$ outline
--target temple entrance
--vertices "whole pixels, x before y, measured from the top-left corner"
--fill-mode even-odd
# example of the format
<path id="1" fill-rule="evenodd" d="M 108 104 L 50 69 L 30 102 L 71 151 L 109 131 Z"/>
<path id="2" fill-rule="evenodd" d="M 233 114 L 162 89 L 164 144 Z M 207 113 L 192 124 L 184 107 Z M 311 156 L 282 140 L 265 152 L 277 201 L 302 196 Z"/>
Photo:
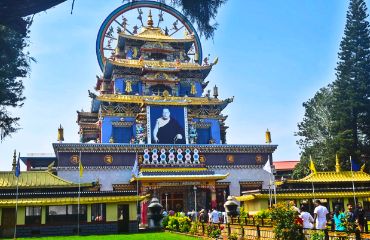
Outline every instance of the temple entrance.
<path id="1" fill-rule="evenodd" d="M 15 208 L 4 208 L 2 209 L 1 226 L 1 236 L 4 237 L 13 237 L 14 233 L 14 229 L 16 221 Z"/>
<path id="2" fill-rule="evenodd" d="M 168 211 L 172 210 L 176 212 L 184 211 L 184 195 L 183 193 L 175 192 L 169 192 L 167 193 L 162 193 L 161 199 L 161 203 L 165 210 L 166 209 L 166 205 Z M 167 206 L 166 203 L 166 198 L 167 200 Z"/>
<path id="3" fill-rule="evenodd" d="M 129 205 L 125 204 L 123 205 L 119 205 L 117 206 L 117 210 L 118 222 L 117 220 L 118 228 L 118 232 L 121 233 L 128 233 L 129 231 Z"/>

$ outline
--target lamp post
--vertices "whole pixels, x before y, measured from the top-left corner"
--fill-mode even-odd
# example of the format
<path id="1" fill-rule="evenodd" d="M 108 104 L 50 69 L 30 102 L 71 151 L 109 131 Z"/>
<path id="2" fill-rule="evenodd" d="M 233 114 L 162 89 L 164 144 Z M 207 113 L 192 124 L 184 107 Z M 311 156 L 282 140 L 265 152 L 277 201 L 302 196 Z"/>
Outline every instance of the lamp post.
<path id="1" fill-rule="evenodd" d="M 194 189 L 194 209 L 196 213 L 197 211 L 197 201 L 196 194 L 197 188 L 194 184 L 193 191 Z"/>
<path id="2" fill-rule="evenodd" d="M 165 193 L 165 202 L 166 208 L 166 212 L 168 212 L 168 202 L 167 201 L 168 197 L 168 193 Z"/>

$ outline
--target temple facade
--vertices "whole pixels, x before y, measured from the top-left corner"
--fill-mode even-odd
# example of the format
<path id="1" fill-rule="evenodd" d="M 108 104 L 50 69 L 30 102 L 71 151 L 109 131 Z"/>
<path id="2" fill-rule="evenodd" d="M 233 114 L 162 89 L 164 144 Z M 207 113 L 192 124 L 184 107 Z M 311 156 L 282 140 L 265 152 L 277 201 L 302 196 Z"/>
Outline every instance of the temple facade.
<path id="1" fill-rule="evenodd" d="M 304 204 L 308 209 L 309 212 L 313 213 L 315 207 L 313 203 L 315 199 L 319 199 L 324 206 L 330 211 L 334 211 L 336 204 L 342 209 L 346 209 L 347 204 L 352 204 L 354 207 L 357 203 L 361 203 L 367 216 L 370 211 L 370 175 L 362 170 L 356 171 L 345 171 L 341 170 L 338 157 L 335 171 L 319 172 L 313 172 L 309 175 L 301 179 L 286 179 L 276 181 L 276 194 L 270 190 L 263 189 L 256 191 L 245 191 L 242 196 L 237 197 L 237 200 L 241 202 L 244 207 L 248 210 L 250 214 L 254 214 L 258 212 L 262 209 L 268 209 L 270 202 L 274 202 L 274 198 L 276 197 L 277 202 L 284 202 L 295 201 L 298 207 Z"/>
<path id="2" fill-rule="evenodd" d="M 208 57 L 203 58 L 200 39 L 192 24 L 180 13 L 174 9 L 158 2 L 139 1 L 123 5 L 109 15 L 100 28 L 97 41 L 97 57 L 103 73 L 96 78 L 95 91 L 88 91 L 91 102 L 90 111 L 77 111 L 77 118 L 80 139 L 80 143 L 65 143 L 63 137 L 63 129 L 59 128 L 58 142 L 53 144 L 54 156 L 43 156 L 29 155 L 21 157 L 29 172 L 52 170 L 55 176 L 71 184 L 81 183 L 86 184 L 94 183 L 94 196 L 120 196 L 127 201 L 134 199 L 140 200 L 137 219 L 129 203 L 130 227 L 126 227 L 127 231 L 133 232 L 133 223 L 146 227 L 147 200 L 154 196 L 158 198 L 166 210 L 185 211 L 216 208 L 223 211 L 223 205 L 229 195 L 240 196 L 243 191 L 268 189 L 270 180 L 269 173 L 262 169 L 265 164 L 272 165 L 273 153 L 278 146 L 270 144 L 226 144 L 226 116 L 221 113 L 234 98 L 220 99 L 217 86 L 212 87 L 212 91 L 206 91 L 209 81 L 205 80 L 218 61 L 217 57 L 211 62 Z M 137 8 L 141 26 L 131 24 L 132 29 L 128 29 L 127 12 Z M 111 217 L 110 221 L 119 221 L 122 210 L 117 208 L 122 205 L 118 199 L 110 208 Z M 172 28 L 160 27 L 163 22 L 163 12 L 175 19 Z M 157 22 L 155 22 L 153 10 L 159 11 Z M 108 205 L 102 205 L 103 211 L 108 212 Z M 107 214 L 101 221 L 109 222 Z M 123 197 L 136 194 L 136 198 Z M 111 26 L 117 23 L 117 27 Z"/>

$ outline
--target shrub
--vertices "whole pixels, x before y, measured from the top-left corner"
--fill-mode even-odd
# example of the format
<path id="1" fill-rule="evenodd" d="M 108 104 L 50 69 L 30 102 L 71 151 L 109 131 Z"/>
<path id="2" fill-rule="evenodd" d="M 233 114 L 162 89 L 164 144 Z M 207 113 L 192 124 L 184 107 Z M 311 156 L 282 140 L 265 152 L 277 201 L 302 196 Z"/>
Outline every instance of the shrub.
<path id="1" fill-rule="evenodd" d="M 238 234 L 234 232 L 235 233 L 230 234 L 230 236 L 228 236 L 228 240 L 238 240 Z"/>
<path id="2" fill-rule="evenodd" d="M 206 230 L 208 237 L 213 238 L 217 238 L 221 235 L 221 231 L 223 228 L 223 226 L 220 226 L 220 228 L 217 224 L 213 224 L 209 223 L 208 225 L 207 223 Z"/>
<path id="3" fill-rule="evenodd" d="M 194 235 L 198 234 L 198 229 L 200 225 L 200 222 L 198 221 L 193 221 L 191 224 L 190 230 L 189 232 Z"/>
<path id="4" fill-rule="evenodd" d="M 169 216 L 167 216 L 163 218 L 162 221 L 162 226 L 163 228 L 167 228 L 169 220 Z"/>
<path id="5" fill-rule="evenodd" d="M 271 218 L 273 222 L 274 228 L 275 240 L 298 240 L 305 239 L 301 231 L 302 226 L 300 221 L 298 221 L 298 212 L 293 209 L 291 205 L 284 203 L 279 203 L 273 207 L 270 211 Z"/>
<path id="6" fill-rule="evenodd" d="M 167 227 L 166 228 L 172 231 L 183 232 L 189 232 L 191 225 L 191 221 L 189 217 L 185 217 L 169 216 L 168 219 Z"/>

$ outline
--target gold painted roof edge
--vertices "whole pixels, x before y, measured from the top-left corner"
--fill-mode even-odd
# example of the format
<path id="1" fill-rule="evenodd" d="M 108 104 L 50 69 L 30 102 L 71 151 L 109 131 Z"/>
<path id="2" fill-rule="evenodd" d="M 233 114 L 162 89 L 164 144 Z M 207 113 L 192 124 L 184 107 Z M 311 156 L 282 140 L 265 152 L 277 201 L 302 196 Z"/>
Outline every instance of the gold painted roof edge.
<path id="1" fill-rule="evenodd" d="M 316 198 L 328 198 L 349 197 L 353 197 L 353 192 L 351 191 L 335 191 L 333 192 L 315 192 L 315 193 L 314 197 L 312 192 L 308 192 L 284 193 L 277 193 L 276 196 L 279 199 L 310 199 L 315 197 Z M 258 194 L 253 194 L 235 197 L 239 201 L 248 201 L 256 199 L 269 199 L 269 194 L 265 194 L 257 193 Z M 356 191 L 356 197 L 370 197 L 370 190 L 366 191 Z"/>
<path id="2" fill-rule="evenodd" d="M 59 205 L 74 204 L 78 204 L 78 197 L 55 197 L 51 198 L 18 198 L 18 206 L 30 206 Z M 100 203 L 104 202 L 105 203 L 128 202 L 133 202 L 138 200 L 141 201 L 148 197 L 148 195 L 143 196 L 104 196 L 84 197 L 80 197 L 80 204 L 89 204 Z M 4 207 L 5 206 L 15 206 L 16 202 L 16 199 L 0 199 L 0 206 Z"/>
<path id="3" fill-rule="evenodd" d="M 110 94 L 104 94 L 96 97 L 97 99 L 104 102 L 114 102 L 131 103 L 135 103 L 143 105 L 145 104 L 150 105 L 161 105 L 165 104 L 172 105 L 179 105 L 183 106 L 192 105 L 218 105 L 231 102 L 233 101 L 232 97 L 224 100 L 220 100 L 215 98 L 199 97 L 179 97 L 171 96 L 167 97 L 157 96 L 148 96 L 132 95 Z"/>

